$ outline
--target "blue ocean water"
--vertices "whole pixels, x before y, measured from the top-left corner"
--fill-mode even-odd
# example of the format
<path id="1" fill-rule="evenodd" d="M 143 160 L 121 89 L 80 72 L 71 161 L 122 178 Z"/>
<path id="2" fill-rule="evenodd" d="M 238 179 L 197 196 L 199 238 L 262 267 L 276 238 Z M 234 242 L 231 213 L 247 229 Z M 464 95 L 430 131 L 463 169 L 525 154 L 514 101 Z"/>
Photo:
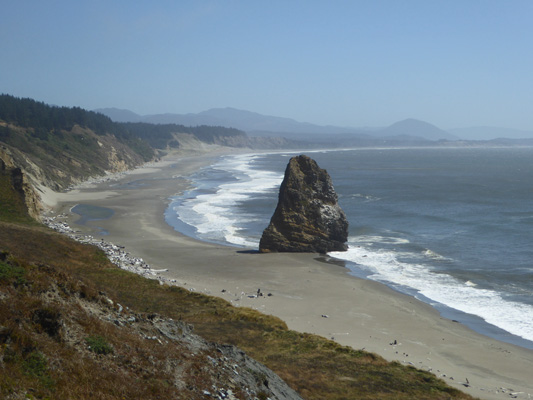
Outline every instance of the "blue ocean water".
<path id="1" fill-rule="evenodd" d="M 431 304 L 446 317 L 466 324 L 478 331 L 501 340 L 533 349 L 533 148 L 433 148 L 429 149 L 364 149 L 337 151 L 306 152 L 323 168 L 328 170 L 350 224 L 349 251 L 329 254 L 344 261 L 354 275 L 379 281 Z M 276 206 L 279 187 L 288 161 L 294 152 L 229 156 L 191 176 L 193 189 L 173 199 L 166 213 L 167 222 L 178 230 L 202 240 L 257 249 L 260 237 Z"/>

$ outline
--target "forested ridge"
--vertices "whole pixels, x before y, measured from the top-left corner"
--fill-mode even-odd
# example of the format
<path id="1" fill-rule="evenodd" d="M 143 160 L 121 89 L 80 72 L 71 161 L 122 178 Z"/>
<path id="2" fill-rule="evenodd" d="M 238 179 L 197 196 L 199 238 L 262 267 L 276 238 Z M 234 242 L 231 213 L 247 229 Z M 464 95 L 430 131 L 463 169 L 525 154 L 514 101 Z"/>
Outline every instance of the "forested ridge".
<path id="1" fill-rule="evenodd" d="M 181 147 L 181 142 L 185 137 L 211 144 L 243 147 L 249 144 L 245 133 L 236 129 L 221 127 L 204 126 L 190 127 L 172 124 L 159 125 L 144 123 L 117 123 L 101 113 L 85 110 L 79 107 L 65 107 L 53 106 L 28 98 L 20 98 L 7 94 L 0 94 L 0 151 L 7 152 L 17 165 L 29 176 L 34 177 L 34 183 L 43 184 L 55 190 L 62 190 L 70 185 L 95 176 L 100 176 L 106 173 L 123 171 L 156 159 L 168 148 L 177 149 Z"/>
<path id="2" fill-rule="evenodd" d="M 26 128 L 57 129 L 69 130 L 75 125 L 87 127 L 93 130 L 98 134 L 108 133 L 119 134 L 124 134 L 125 130 L 106 116 L 102 114 L 85 110 L 79 107 L 65 107 L 53 106 L 28 98 L 20 98 L 2 93 L 0 96 L 0 119 Z"/>
<path id="3" fill-rule="evenodd" d="M 53 153 L 59 151 L 67 145 L 65 133 L 72 131 L 75 126 L 86 128 L 98 136 L 109 135 L 115 136 L 117 140 L 129 147 L 146 161 L 154 158 L 154 151 L 146 142 L 128 131 L 122 126 L 113 122 L 110 118 L 102 114 L 90 111 L 77 107 L 64 107 L 52 106 L 27 98 L 19 98 L 3 93 L 0 97 L 0 119 L 7 124 L 0 125 L 0 140 L 19 149 L 28 149 L 32 143 L 46 148 Z M 12 127 L 24 128 L 25 133 Z"/>
<path id="4" fill-rule="evenodd" d="M 153 151 L 147 145 L 156 149 L 163 149 L 168 146 L 176 148 L 179 144 L 172 134 L 179 133 L 193 134 L 198 140 L 208 143 L 214 143 L 224 137 L 246 137 L 245 133 L 237 129 L 215 126 L 205 126 L 187 127 L 182 125 L 172 124 L 124 123 L 113 122 L 109 117 L 97 112 L 85 110 L 79 107 L 65 107 L 53 106 L 28 98 L 19 98 L 3 93 L 0 97 L 0 120 L 24 128 L 30 128 L 32 137 L 42 140 L 50 140 L 53 135 L 58 136 L 61 140 L 61 131 L 71 131 L 76 125 L 90 129 L 97 135 L 111 134 L 140 154 L 147 160 L 153 157 Z M 7 126 L 0 126 L 0 140 L 9 142 L 14 134 Z"/>

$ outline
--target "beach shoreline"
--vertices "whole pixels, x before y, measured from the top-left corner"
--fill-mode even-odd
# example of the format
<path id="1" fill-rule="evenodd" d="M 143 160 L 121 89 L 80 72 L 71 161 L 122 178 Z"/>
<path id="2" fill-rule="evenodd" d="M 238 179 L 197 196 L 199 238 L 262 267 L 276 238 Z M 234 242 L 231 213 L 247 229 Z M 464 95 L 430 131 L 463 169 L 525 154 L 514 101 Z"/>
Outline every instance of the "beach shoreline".
<path id="1" fill-rule="evenodd" d="M 104 240 L 123 247 L 147 262 L 155 269 L 169 269 L 160 276 L 190 290 L 225 298 L 236 306 L 245 306 L 279 317 L 286 322 L 290 329 L 317 334 L 332 339 L 341 344 L 376 353 L 389 360 L 431 371 L 449 384 L 474 396 L 485 399 L 528 398 L 533 394 L 533 351 L 491 339 L 443 317 L 429 305 L 375 282 L 351 276 L 347 268 L 326 261 L 317 254 L 260 254 L 232 247 L 202 242 L 180 234 L 165 222 L 164 214 L 171 197 L 189 188 L 187 176 L 227 153 L 227 148 L 207 152 L 166 156 L 164 160 L 119 176 L 116 180 L 88 183 L 66 193 L 43 193 L 43 201 L 51 207 L 54 215 L 65 214 L 67 223 L 81 232 L 94 235 L 105 230 Z M 77 217 L 70 211 L 78 202 L 111 209 L 115 212 L 109 219 L 87 222 L 82 226 L 74 224 Z"/>

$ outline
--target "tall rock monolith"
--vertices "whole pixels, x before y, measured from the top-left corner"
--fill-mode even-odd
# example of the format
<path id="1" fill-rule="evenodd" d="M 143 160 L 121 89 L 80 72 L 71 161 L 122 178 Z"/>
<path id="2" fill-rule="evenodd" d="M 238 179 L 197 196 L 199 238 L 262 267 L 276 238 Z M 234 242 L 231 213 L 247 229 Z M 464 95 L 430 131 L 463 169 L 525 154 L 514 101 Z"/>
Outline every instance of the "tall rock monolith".
<path id="1" fill-rule="evenodd" d="M 268 227 L 264 230 L 259 247 L 260 252 L 312 252 L 325 253 L 331 251 L 347 251 L 348 224 L 345 214 L 338 204 L 338 198 L 329 175 L 325 169 L 321 169 L 314 160 L 307 156 L 301 155 L 290 159 L 286 169 L 284 178 L 280 188 L 278 204 Z"/>

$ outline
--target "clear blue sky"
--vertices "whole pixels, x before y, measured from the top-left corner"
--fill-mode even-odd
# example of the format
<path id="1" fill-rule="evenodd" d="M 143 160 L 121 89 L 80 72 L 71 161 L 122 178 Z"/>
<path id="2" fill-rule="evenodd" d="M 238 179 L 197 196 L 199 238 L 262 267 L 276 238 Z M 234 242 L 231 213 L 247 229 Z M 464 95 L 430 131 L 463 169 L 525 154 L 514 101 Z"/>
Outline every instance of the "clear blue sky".
<path id="1" fill-rule="evenodd" d="M 129 109 L 139 114 L 199 112 L 214 107 L 232 107 L 319 124 L 346 126 L 384 126 L 406 118 L 418 118 L 445 129 L 481 125 L 533 130 L 533 0 L 392 0 L 342 1 L 238 0 L 216 1 L 190 0 L 146 1 L 0 0 L 0 92 L 63 106 L 78 106 L 88 109 L 111 107 Z"/>

